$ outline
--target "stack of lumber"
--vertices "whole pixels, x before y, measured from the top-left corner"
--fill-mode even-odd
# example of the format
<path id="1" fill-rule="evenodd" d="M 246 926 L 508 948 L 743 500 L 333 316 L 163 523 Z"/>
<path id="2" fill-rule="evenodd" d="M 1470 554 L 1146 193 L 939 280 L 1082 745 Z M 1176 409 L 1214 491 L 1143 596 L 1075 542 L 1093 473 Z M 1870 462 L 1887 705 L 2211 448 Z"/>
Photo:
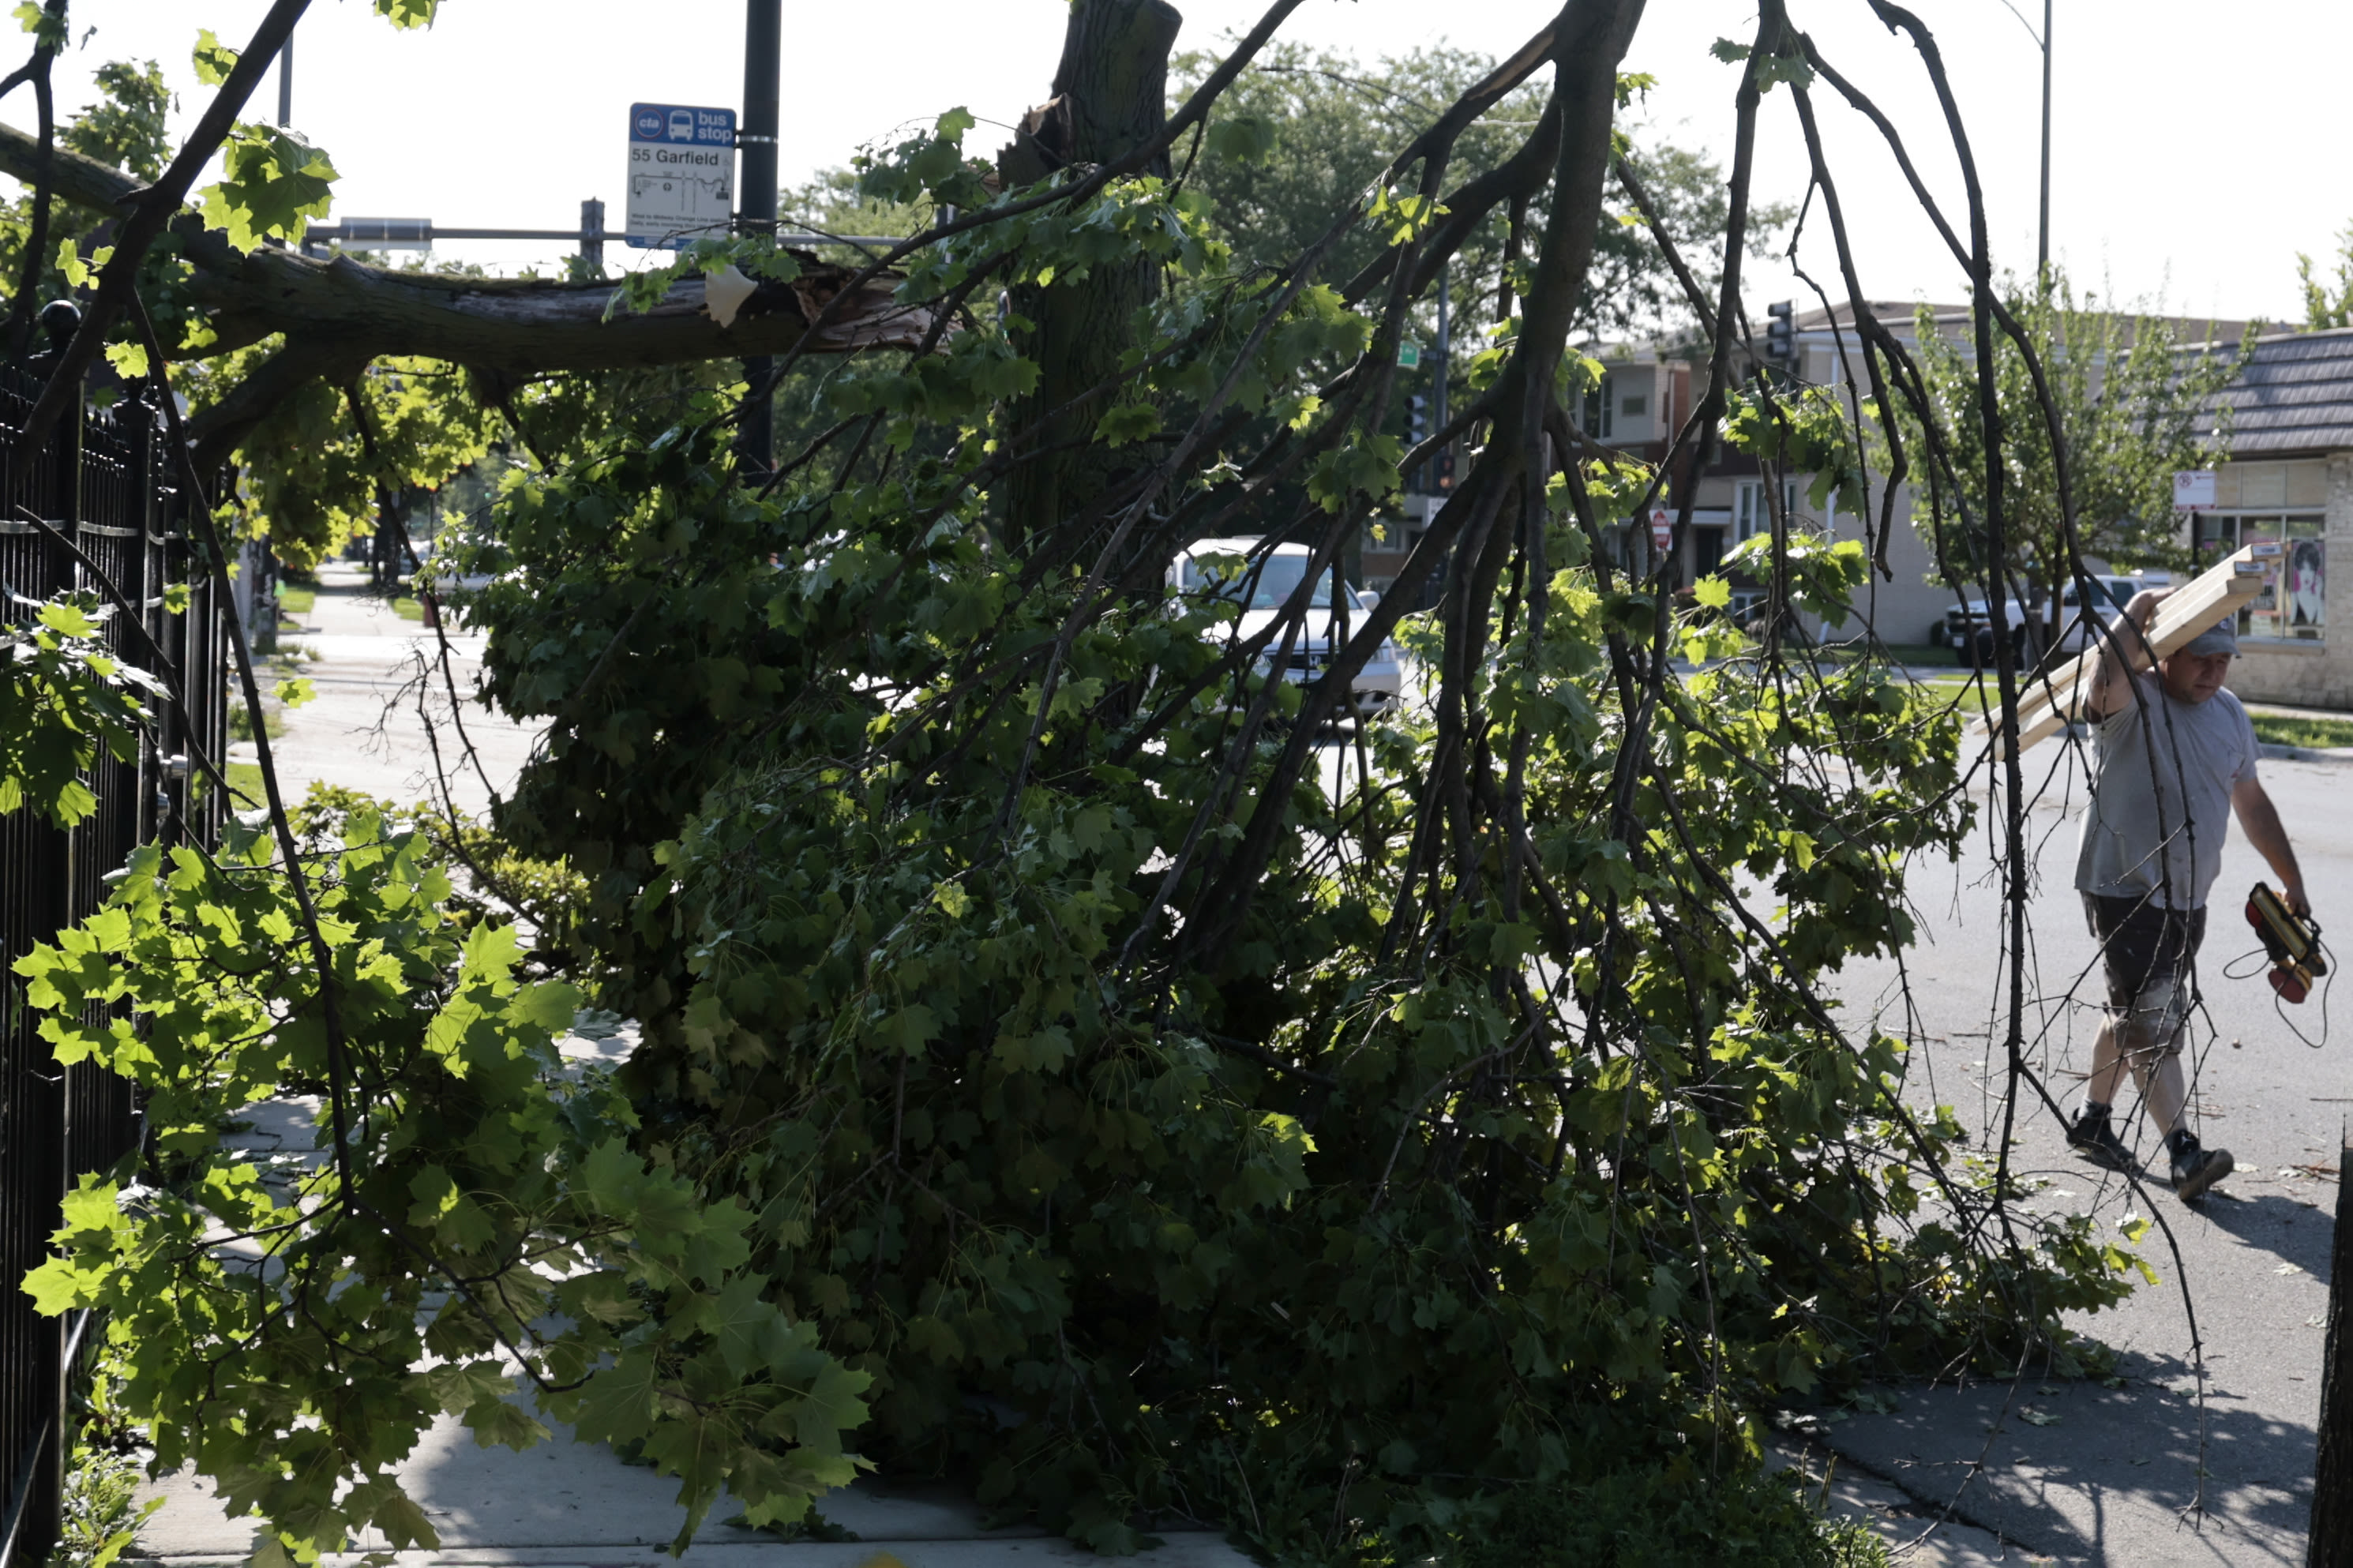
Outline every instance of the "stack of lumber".
<path id="1" fill-rule="evenodd" d="M 2199 635 L 2259 597 L 2266 584 L 2266 571 L 2276 568 L 2282 546 L 2272 541 L 2247 545 L 2187 584 L 2168 594 L 2161 603 L 2147 637 L 2157 659 L 2167 658 Z M 2084 654 L 2043 675 L 2022 678 L 2018 700 L 2018 747 L 2021 752 L 2075 720 L 2098 665 L 2104 639 L 2096 638 Z M 1972 723 L 1970 736 L 1998 747 L 1999 714 L 1988 714 Z"/>

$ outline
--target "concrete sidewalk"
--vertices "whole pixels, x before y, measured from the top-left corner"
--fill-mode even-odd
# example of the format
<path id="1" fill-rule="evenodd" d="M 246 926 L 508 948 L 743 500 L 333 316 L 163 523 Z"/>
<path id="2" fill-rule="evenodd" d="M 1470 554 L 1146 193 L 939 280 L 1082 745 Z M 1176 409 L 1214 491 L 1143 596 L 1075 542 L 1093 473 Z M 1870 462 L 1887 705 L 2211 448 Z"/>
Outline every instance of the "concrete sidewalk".
<path id="1" fill-rule="evenodd" d="M 448 1568 L 455 1564 L 513 1564 L 533 1568 L 657 1568 L 684 1516 L 675 1500 L 676 1484 L 646 1468 L 625 1465 L 604 1445 L 580 1444 L 560 1426 L 554 1438 L 522 1453 L 478 1447 L 453 1417 L 436 1423 L 399 1470 L 402 1484 L 430 1519 L 441 1540 L 438 1551 L 395 1553 L 402 1568 Z M 741 1511 L 723 1497 L 690 1549 L 689 1560 L 718 1568 L 851 1568 L 893 1562 L 904 1568 L 1006 1568 L 1102 1560 L 1082 1545 L 1024 1526 L 988 1531 L 978 1508 L 951 1489 L 886 1486 L 869 1480 L 823 1500 L 818 1508 L 827 1523 L 855 1537 L 848 1542 L 794 1542 L 723 1522 Z M 199 1481 L 185 1474 L 148 1488 L 142 1498 L 161 1496 L 164 1505 L 143 1529 L 135 1555 L 178 1568 L 241 1564 L 255 1543 L 255 1521 L 228 1519 Z M 1251 1560 L 1216 1531 L 1162 1530 L 1163 1545 L 1134 1559 L 1141 1568 L 1241 1568 Z M 341 1566 L 382 1542 L 362 1541 L 357 1551 L 326 1560 Z"/>
<path id="2" fill-rule="evenodd" d="M 465 736 L 480 765 L 478 772 L 450 731 L 448 683 L 435 668 L 428 682 L 419 679 L 440 652 L 436 634 L 395 614 L 388 602 L 367 593 L 364 569 L 331 562 L 319 568 L 320 585 L 311 611 L 280 637 L 280 647 L 291 654 L 291 672 L 311 680 L 317 694 L 310 703 L 283 711 L 284 731 L 272 740 L 272 753 L 290 802 L 299 801 L 313 781 L 354 789 L 405 805 L 439 797 L 436 761 L 418 707 L 420 694 L 442 731 L 439 772 L 446 774 L 450 800 L 476 816 L 488 812 L 491 790 L 510 791 L 535 741 L 535 732 L 471 700 L 487 637 L 453 626 L 447 633 Z M 252 762 L 255 747 L 245 742 L 231 748 L 233 760 Z"/>

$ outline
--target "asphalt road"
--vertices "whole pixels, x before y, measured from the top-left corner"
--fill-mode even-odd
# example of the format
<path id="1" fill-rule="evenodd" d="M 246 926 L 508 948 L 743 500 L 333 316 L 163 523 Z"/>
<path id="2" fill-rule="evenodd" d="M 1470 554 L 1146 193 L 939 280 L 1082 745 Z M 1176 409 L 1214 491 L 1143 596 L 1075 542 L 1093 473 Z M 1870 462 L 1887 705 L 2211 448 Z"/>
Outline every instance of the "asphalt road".
<path id="1" fill-rule="evenodd" d="M 2199 972 L 2205 1012 L 2194 1026 L 2194 1113 L 2206 1143 L 2232 1150 L 2239 1172 L 2194 1207 L 2170 1196 L 2159 1140 L 2136 1118 L 2127 1131 L 2150 1169 L 2144 1193 L 2067 1153 L 2058 1117 L 2031 1096 L 2018 1107 L 2013 1159 L 2040 1185 L 2033 1207 L 2091 1213 L 2110 1226 L 2135 1211 L 2167 1222 L 2142 1247 L 2162 1282 L 2077 1325 L 2121 1352 L 2121 1385 L 2049 1379 L 2039 1367 L 2000 1383 L 1901 1391 L 1892 1413 L 1858 1413 L 1826 1434 L 1841 1453 L 1919 1499 L 1953 1501 L 1957 1515 L 1995 1529 L 2037 1561 L 2155 1563 L 2302 1563 L 2308 1507 L 2339 1151 L 2353 1100 L 2353 986 L 2283 1009 L 2262 977 L 2258 945 L 2240 910 L 2248 889 L 2272 874 L 2234 829 L 2224 854 Z M 1852 1016 L 1915 1040 L 1909 1093 L 1951 1105 L 1988 1153 L 2000 1138 L 2006 1074 L 1996 1001 L 2004 944 L 1989 821 L 1959 864 L 1917 868 L 1911 882 L 1925 936 L 1903 960 L 1851 964 L 1832 986 Z M 2062 771 L 2044 780 L 2029 820 L 2038 881 L 2031 906 L 2027 1058 L 2069 1110 L 2081 1094 L 2101 992 L 2094 946 L 2072 884 L 2083 781 Z M 2319 921 L 2353 932 L 2353 765 L 2273 760 L 2262 773 L 2295 846 Z M 2032 770 L 2049 775 L 2063 750 L 2048 744 L 2026 754 Z"/>

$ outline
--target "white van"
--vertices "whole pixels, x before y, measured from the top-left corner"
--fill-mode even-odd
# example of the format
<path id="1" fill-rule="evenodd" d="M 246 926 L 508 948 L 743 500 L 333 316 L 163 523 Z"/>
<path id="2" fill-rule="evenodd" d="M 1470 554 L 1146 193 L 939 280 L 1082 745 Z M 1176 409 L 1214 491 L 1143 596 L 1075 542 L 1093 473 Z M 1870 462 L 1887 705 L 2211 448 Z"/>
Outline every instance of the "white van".
<path id="1" fill-rule="evenodd" d="M 1180 552 L 1170 563 L 1166 581 L 1180 595 L 1208 595 L 1240 602 L 1241 615 L 1228 630 L 1237 640 L 1248 640 L 1268 627 L 1297 590 L 1314 555 L 1304 544 L 1279 543 L 1261 554 L 1262 541 L 1252 537 L 1202 540 Z M 1335 573 L 1325 572 L 1314 582 L 1303 624 L 1292 637 L 1283 679 L 1303 684 L 1320 678 L 1330 660 L 1344 611 L 1352 637 L 1374 601 L 1342 586 L 1349 603 L 1335 605 Z M 1383 713 L 1398 706 L 1403 693 L 1403 659 L 1393 640 L 1385 638 L 1374 656 L 1356 673 L 1351 694 L 1359 714 Z M 1285 634 L 1278 630 L 1258 658 L 1256 668 L 1264 675 L 1282 647 Z"/>

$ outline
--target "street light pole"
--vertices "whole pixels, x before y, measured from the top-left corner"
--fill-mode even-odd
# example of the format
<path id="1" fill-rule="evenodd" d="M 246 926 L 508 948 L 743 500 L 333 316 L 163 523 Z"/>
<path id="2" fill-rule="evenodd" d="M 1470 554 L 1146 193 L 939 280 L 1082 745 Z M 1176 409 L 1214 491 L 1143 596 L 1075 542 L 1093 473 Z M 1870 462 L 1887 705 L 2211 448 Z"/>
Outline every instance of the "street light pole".
<path id="1" fill-rule="evenodd" d="M 2037 44 L 2042 57 L 2038 244 L 2038 284 L 2047 283 L 2049 268 L 2050 205 L 2052 85 L 2052 58 L 2051 45 L 2054 0 L 2044 0 L 2042 29 L 2039 35 L 2011 0 L 2001 0 Z"/>
<path id="2" fill-rule="evenodd" d="M 277 123 L 281 128 L 290 126 L 291 118 L 291 74 L 293 67 L 294 33 L 290 28 L 281 48 L 279 65 L 279 95 Z"/>
<path id="3" fill-rule="evenodd" d="M 737 231 L 744 235 L 775 235 L 777 212 L 777 137 L 780 119 L 781 0 L 747 0 L 743 110 L 737 139 L 742 151 L 737 190 Z M 763 356 L 744 360 L 747 386 L 736 447 L 746 470 L 765 475 L 773 468 L 771 357 Z"/>
<path id="4" fill-rule="evenodd" d="M 2052 79 L 2052 37 L 2053 0 L 2045 0 L 2042 39 L 2042 136 L 2038 251 L 2038 281 L 2048 281 L 2049 263 Z"/>

